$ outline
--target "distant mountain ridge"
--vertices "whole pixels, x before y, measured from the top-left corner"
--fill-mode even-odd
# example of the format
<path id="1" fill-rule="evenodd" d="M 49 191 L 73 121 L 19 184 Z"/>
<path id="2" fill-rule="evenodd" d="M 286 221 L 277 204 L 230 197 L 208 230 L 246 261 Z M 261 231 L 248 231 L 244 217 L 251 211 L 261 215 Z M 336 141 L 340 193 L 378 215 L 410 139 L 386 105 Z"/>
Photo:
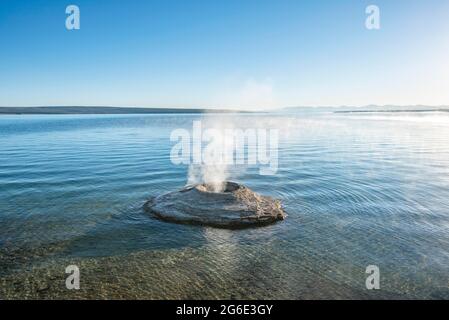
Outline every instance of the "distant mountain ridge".
<path id="1" fill-rule="evenodd" d="M 330 106 L 309 106 L 289 107 L 281 109 L 287 111 L 298 112 L 300 111 L 305 112 L 317 111 L 326 112 L 343 113 L 372 112 L 419 112 L 440 111 L 449 112 L 449 106 L 437 106 L 415 105 L 406 106 L 390 105 L 368 105 L 359 107 L 353 106 L 338 106 L 334 107 Z"/>
<path id="2" fill-rule="evenodd" d="M 219 109 L 191 108 L 186 109 L 178 108 L 153 108 L 131 107 L 126 107 L 84 106 L 63 106 L 59 107 L 55 106 L 50 107 L 48 106 L 43 106 L 41 107 L 0 107 L 0 114 L 62 114 L 136 114 L 166 114 L 189 113 L 223 113 L 242 112 L 244 111 Z"/>
<path id="3" fill-rule="evenodd" d="M 191 113 L 195 114 L 208 113 L 251 113 L 251 111 L 224 109 L 190 108 L 155 108 L 133 107 L 118 107 L 96 106 L 38 106 L 36 107 L 0 107 L 0 115 L 13 115 L 40 114 L 53 115 L 76 114 L 186 114 Z M 349 106 L 339 106 L 335 107 L 329 106 L 308 106 L 288 107 L 276 109 L 272 109 L 271 112 L 321 112 L 344 113 L 379 112 L 433 112 L 438 111 L 449 112 L 449 106 L 428 106 L 422 105 L 404 106 L 386 105 L 382 106 L 376 105 L 368 105 L 359 107 Z"/>

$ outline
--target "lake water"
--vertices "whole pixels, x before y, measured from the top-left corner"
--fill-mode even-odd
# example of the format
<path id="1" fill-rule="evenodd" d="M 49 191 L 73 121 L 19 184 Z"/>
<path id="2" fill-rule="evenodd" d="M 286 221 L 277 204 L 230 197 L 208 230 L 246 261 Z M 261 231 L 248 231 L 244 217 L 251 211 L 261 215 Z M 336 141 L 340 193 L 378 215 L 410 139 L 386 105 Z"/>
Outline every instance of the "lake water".
<path id="1" fill-rule="evenodd" d="M 341 114 L 324 113 L 219 115 L 152 115 L 0 116 L 0 298 L 191 298 L 256 299 L 449 298 L 449 113 L 403 113 Z M 259 193 L 281 199 L 288 215 L 286 220 L 267 227 L 239 230 L 229 230 L 173 224 L 157 220 L 142 210 L 142 204 L 151 197 L 181 188 L 186 184 L 188 167 L 173 165 L 170 159 L 170 132 L 176 128 L 191 129 L 193 120 L 207 121 L 212 119 L 238 127 L 279 128 L 279 163 L 276 175 L 260 176 L 257 166 L 231 168 L 231 179 L 244 184 Z M 81 274 L 81 290 L 67 290 L 65 268 L 73 264 L 79 266 Z M 377 265 L 380 271 L 380 290 L 367 290 L 365 285 L 367 265 Z"/>

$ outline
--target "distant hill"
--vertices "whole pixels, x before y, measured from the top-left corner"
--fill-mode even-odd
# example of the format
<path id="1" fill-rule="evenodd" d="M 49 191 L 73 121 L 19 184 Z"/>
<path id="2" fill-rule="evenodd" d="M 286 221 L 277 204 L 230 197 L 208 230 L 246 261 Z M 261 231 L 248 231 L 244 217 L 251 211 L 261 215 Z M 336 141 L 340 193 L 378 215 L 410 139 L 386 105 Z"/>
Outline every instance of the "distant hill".
<path id="1" fill-rule="evenodd" d="M 130 107 L 83 106 L 51 106 L 43 106 L 39 107 L 0 107 L 0 115 L 4 115 L 13 114 L 17 115 L 36 114 L 56 115 L 73 114 L 186 114 L 191 113 L 195 114 L 208 113 L 249 113 L 249 111 L 244 111 L 224 109 L 189 108 L 190 109 L 178 108 L 152 108 Z M 413 106 L 398 106 L 390 105 L 384 106 L 370 105 L 361 107 L 343 106 L 336 107 L 328 106 L 317 106 L 319 107 L 309 106 L 289 107 L 272 110 L 272 112 L 299 112 L 303 113 L 318 112 L 347 113 L 376 112 L 419 112 L 440 111 L 449 112 L 449 106 L 423 106 L 419 105 Z"/>
<path id="2" fill-rule="evenodd" d="M 96 107 L 78 106 L 73 106 L 51 107 L 41 106 L 43 107 L 0 107 L 0 114 L 67 114 L 171 114 L 184 113 L 182 114 L 191 113 L 223 113 L 240 112 L 242 111 L 238 111 L 219 109 L 199 109 L 165 108 L 149 108 L 127 107 L 106 107 L 100 106 Z"/>
<path id="3" fill-rule="evenodd" d="M 420 105 L 406 106 L 386 105 L 382 106 L 376 105 L 370 105 L 366 106 L 362 106 L 358 107 L 352 106 L 341 106 L 333 107 L 329 106 L 309 107 L 304 106 L 296 107 L 288 107 L 281 110 L 291 112 L 322 112 L 345 113 L 351 113 L 374 112 L 431 112 L 440 111 L 449 112 L 449 106 L 430 106 Z"/>

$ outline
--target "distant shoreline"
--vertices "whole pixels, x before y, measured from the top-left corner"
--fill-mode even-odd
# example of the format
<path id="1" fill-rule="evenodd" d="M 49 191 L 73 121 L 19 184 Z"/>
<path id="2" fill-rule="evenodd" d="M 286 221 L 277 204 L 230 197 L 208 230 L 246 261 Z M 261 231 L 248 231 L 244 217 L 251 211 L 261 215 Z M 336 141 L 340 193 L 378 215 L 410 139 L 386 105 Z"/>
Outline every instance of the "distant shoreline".
<path id="1" fill-rule="evenodd" d="M 334 111 L 334 113 L 398 113 L 425 112 L 449 112 L 449 109 L 424 109 L 420 110 L 346 110 Z"/>
<path id="2" fill-rule="evenodd" d="M 150 108 L 128 107 L 78 107 L 74 106 L 72 107 L 0 107 L 0 115 L 59 115 L 82 114 L 183 114 L 192 113 L 196 114 L 209 113 L 246 113 L 246 111 L 219 109 L 205 109 L 197 108 L 199 109 L 191 108 L 187 109 L 175 108 Z"/>
<path id="3" fill-rule="evenodd" d="M 0 115 L 75 115 L 92 114 L 103 115 L 124 114 L 193 114 L 216 113 L 254 113 L 250 111 L 225 109 L 188 108 L 156 108 L 130 107 L 76 106 L 44 106 L 40 107 L 0 107 Z M 352 109 L 340 110 L 344 107 L 308 107 L 310 108 L 302 107 L 296 108 L 291 108 L 279 109 L 285 111 L 324 111 L 335 113 L 411 113 L 434 112 L 449 112 L 449 108 L 421 109 L 364 109 L 360 110 Z M 259 111 L 265 113 L 266 111 Z M 333 110 L 335 108 L 338 110 Z"/>

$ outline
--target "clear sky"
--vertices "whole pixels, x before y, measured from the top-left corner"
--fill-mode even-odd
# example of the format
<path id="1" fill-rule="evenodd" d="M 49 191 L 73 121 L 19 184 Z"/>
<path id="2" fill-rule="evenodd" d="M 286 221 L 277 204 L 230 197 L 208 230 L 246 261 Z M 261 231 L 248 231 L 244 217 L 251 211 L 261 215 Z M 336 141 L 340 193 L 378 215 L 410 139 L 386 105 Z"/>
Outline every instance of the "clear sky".
<path id="1" fill-rule="evenodd" d="M 218 0 L 127 0 L 0 0 L 0 106 L 71 105 L 92 105 L 166 107 L 225 107 L 257 109 L 289 106 L 395 104 L 449 105 L 449 1 L 445 0 L 346 0 L 310 1 Z M 81 12 L 81 29 L 69 31 L 65 28 L 66 5 L 77 4 Z M 371 4 L 379 5 L 381 30 L 365 29 L 365 8 Z"/>

